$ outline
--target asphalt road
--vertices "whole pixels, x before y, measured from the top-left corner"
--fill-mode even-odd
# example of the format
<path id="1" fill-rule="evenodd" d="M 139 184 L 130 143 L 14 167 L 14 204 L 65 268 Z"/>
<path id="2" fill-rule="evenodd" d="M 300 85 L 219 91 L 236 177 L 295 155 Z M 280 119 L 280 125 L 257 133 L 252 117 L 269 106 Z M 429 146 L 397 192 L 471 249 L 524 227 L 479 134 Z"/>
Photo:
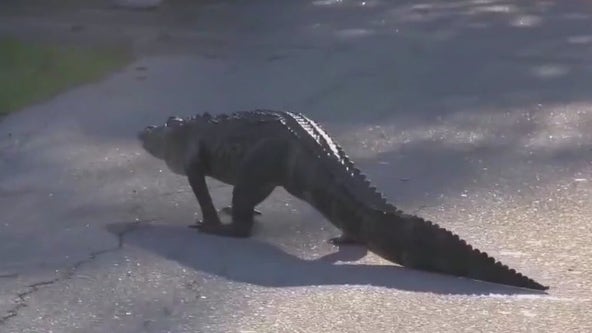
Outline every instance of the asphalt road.
<path id="1" fill-rule="evenodd" d="M 590 243 L 592 208 L 592 13 L 585 2 L 525 1 L 515 4 L 493 1 L 431 3 L 364 1 L 305 1 L 289 3 L 263 1 L 219 2 L 197 6 L 180 2 L 153 12 L 123 12 L 93 8 L 49 16 L 45 22 L 32 20 L 39 7 L 21 8 L 5 15 L 0 31 L 30 33 L 41 29 L 54 38 L 77 17 L 88 24 L 79 37 L 112 28 L 131 40 L 139 55 L 139 61 L 101 81 L 74 89 L 0 121 L 0 332 L 8 332 L 580 332 L 592 331 L 592 247 Z M 184 178 L 171 174 L 162 163 L 144 154 L 134 135 L 145 125 L 162 122 L 170 115 L 188 115 L 199 112 L 219 113 L 252 108 L 280 108 L 304 113 L 322 123 L 388 198 L 407 212 L 416 213 L 455 231 L 469 242 L 552 289 L 545 294 L 396 267 L 359 248 L 335 248 L 324 241 L 338 232 L 312 209 L 279 190 L 260 206 L 262 213 L 252 239 L 234 240 L 199 234 L 187 227 L 200 213 Z M 213 197 L 219 208 L 230 201 L 230 188 L 211 180 Z"/>

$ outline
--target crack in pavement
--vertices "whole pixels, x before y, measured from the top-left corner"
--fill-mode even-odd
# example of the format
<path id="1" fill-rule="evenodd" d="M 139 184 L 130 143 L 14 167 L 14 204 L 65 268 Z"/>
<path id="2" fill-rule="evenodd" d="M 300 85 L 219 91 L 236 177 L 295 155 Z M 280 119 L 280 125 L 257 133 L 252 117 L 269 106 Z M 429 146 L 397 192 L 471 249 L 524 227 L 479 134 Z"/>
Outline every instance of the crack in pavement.
<path id="1" fill-rule="evenodd" d="M 91 252 L 88 257 L 75 263 L 65 272 L 59 276 L 49 280 L 34 283 L 27 286 L 26 290 L 17 294 L 16 305 L 6 312 L 4 316 L 0 317 L 0 325 L 2 325 L 12 318 L 17 316 L 20 310 L 27 307 L 27 298 L 43 287 L 48 286 L 71 279 L 79 268 L 86 264 L 91 262 L 101 255 L 122 249 L 125 235 L 135 230 L 138 224 L 156 221 L 157 219 L 153 218 L 151 219 L 137 220 L 131 223 L 124 229 L 117 233 L 118 241 L 117 246 L 110 248 Z"/>

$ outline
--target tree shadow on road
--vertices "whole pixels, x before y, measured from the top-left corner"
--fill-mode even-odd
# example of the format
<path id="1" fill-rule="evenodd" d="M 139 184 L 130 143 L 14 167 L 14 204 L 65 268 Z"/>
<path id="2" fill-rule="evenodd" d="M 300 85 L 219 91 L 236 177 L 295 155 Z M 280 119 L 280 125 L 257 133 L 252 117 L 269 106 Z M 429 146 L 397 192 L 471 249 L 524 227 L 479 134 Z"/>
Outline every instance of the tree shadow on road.
<path id="1" fill-rule="evenodd" d="M 341 253 L 333 254 L 314 260 L 304 260 L 283 251 L 276 246 L 257 239 L 232 239 L 200 234 L 184 226 L 145 224 L 137 224 L 115 223 L 106 226 L 108 232 L 120 236 L 123 230 L 133 231 L 125 234 L 122 244 L 141 248 L 195 270 L 220 276 L 230 280 L 268 287 L 316 286 L 323 285 L 368 285 L 408 291 L 453 295 L 487 295 L 494 294 L 511 295 L 544 293 L 478 281 L 418 271 L 397 266 L 381 265 L 333 264 L 337 261 L 352 259 L 358 256 L 360 249 L 344 248 Z"/>
<path id="2" fill-rule="evenodd" d="M 477 1 L 429 1 L 370 1 L 363 7 L 356 1 L 310 1 L 313 5 L 301 10 L 310 13 L 308 34 L 324 41 L 327 51 L 324 61 L 310 62 L 314 69 L 310 79 L 320 82 L 339 82 L 330 89 L 324 89 L 305 100 L 308 107 L 306 111 L 323 120 L 332 121 L 336 116 L 341 120 L 379 122 L 386 118 L 423 120 L 467 110 L 479 112 L 484 108 L 503 113 L 510 108 L 589 101 L 592 67 L 590 60 L 592 35 L 589 22 L 592 14 L 582 9 L 588 5 L 583 2 L 537 1 L 508 2 L 499 0 Z M 332 72 L 344 77 L 331 77 Z M 324 81 L 323 73 L 332 81 Z"/>

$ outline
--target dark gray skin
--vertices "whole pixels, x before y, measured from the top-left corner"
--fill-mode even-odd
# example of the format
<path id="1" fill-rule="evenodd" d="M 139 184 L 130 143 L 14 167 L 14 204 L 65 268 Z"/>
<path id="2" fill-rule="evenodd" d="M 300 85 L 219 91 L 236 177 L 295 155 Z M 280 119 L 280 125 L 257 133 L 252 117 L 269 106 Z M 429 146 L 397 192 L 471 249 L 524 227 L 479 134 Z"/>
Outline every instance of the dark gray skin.
<path id="1" fill-rule="evenodd" d="M 203 220 L 193 226 L 202 232 L 231 237 L 248 237 L 251 233 L 256 206 L 268 197 L 277 186 L 282 186 L 291 194 L 309 203 L 323 214 L 328 220 L 342 231 L 342 235 L 331 240 L 337 244 L 359 243 L 384 258 L 407 267 L 543 291 L 548 288 L 496 261 L 485 253 L 473 248 L 453 233 L 419 217 L 403 213 L 384 199 L 354 165 L 341 149 L 319 125 L 302 115 L 283 111 L 254 110 L 213 117 L 207 114 L 185 119 L 170 117 L 165 125 L 148 127 L 139 133 L 144 149 L 157 158 L 162 159 L 173 172 L 186 176 L 202 210 Z M 232 207 L 229 211 L 232 215 L 231 224 L 222 224 L 213 203 L 205 181 L 206 175 L 233 186 Z"/>

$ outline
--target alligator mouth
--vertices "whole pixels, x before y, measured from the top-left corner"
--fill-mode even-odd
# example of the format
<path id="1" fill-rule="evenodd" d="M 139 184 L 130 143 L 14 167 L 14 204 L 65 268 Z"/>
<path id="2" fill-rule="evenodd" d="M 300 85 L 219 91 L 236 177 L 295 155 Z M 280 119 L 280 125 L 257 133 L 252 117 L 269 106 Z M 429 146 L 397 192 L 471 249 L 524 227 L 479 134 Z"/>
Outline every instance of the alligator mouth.
<path id="1" fill-rule="evenodd" d="M 155 157 L 161 158 L 162 149 L 163 141 L 162 133 L 159 131 L 155 131 L 156 126 L 147 126 L 146 128 L 138 132 L 137 135 L 138 139 L 141 141 L 143 149 Z"/>

